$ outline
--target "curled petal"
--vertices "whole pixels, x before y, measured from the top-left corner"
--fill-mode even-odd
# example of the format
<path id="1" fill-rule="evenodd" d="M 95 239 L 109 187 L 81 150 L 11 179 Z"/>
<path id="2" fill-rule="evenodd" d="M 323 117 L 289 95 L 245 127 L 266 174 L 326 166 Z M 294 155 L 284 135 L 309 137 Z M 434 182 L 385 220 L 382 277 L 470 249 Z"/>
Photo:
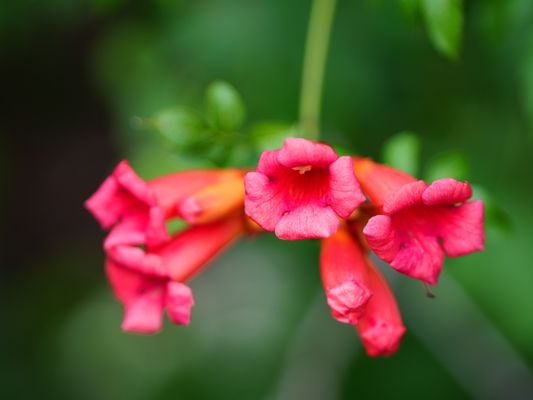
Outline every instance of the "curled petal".
<path id="1" fill-rule="evenodd" d="M 125 331 L 146 334 L 156 333 L 161 329 L 162 323 L 163 299 L 162 288 L 152 288 L 152 290 L 147 291 L 133 300 L 125 304 L 125 315 L 121 327 Z"/>
<path id="2" fill-rule="evenodd" d="M 340 322 L 352 324 L 356 323 L 364 310 L 364 307 L 371 296 L 371 293 L 366 286 L 359 281 L 354 280 L 350 281 L 347 281 L 326 291 L 327 298 L 327 302 L 332 311 L 333 316 Z"/>
<path id="3" fill-rule="evenodd" d="M 282 148 L 279 152 L 278 160 L 284 167 L 291 168 L 310 165 L 319 167 L 326 168 L 339 157 L 330 146 L 323 144 L 314 142 L 301 138 L 287 138 Z"/>
<path id="4" fill-rule="evenodd" d="M 94 194 L 85 202 L 85 206 L 95 217 L 104 229 L 108 229 L 122 218 L 141 212 L 147 207 L 155 206 L 155 200 L 153 195 L 144 181 L 137 176 L 126 161 L 121 161 L 112 174 L 108 177 Z"/>
<path id="5" fill-rule="evenodd" d="M 330 178 L 330 188 L 329 201 L 332 208 L 341 218 L 348 218 L 358 206 L 365 201 L 365 197 L 362 192 L 353 170 L 353 163 L 350 157 L 344 156 L 339 158 L 329 166 Z"/>
<path id="6" fill-rule="evenodd" d="M 423 203 L 428 206 L 441 205 L 452 205 L 464 202 L 472 196 L 472 190 L 470 185 L 466 182 L 461 182 L 451 178 L 445 178 L 433 182 L 424 192 L 422 196 Z"/>
<path id="7" fill-rule="evenodd" d="M 123 245 L 137 245 L 145 243 L 146 237 L 145 231 L 146 221 L 146 217 L 141 217 L 137 218 L 130 218 L 121 222 L 114 226 L 107 236 L 104 241 L 104 249 L 108 250 L 116 246 Z"/>
<path id="8" fill-rule="evenodd" d="M 149 189 L 145 181 L 140 178 L 136 174 L 126 161 L 122 161 L 117 167 L 114 172 L 113 175 L 120 187 L 126 190 L 136 198 L 147 205 L 155 205 L 155 199 L 153 193 Z"/>
<path id="9" fill-rule="evenodd" d="M 280 150 L 271 151 L 267 150 L 261 154 L 258 164 L 257 169 L 257 173 L 263 174 L 269 177 L 278 173 L 279 169 L 283 167 L 279 162 L 278 157 Z"/>
<path id="10" fill-rule="evenodd" d="M 170 239 L 165 223 L 165 216 L 163 211 L 160 207 L 156 206 L 150 208 L 148 212 L 148 221 L 145 227 L 145 239 L 144 244 L 149 247 L 156 247 L 166 242 Z"/>
<path id="11" fill-rule="evenodd" d="M 122 325 L 122 329 L 126 331 L 142 333 L 152 333 L 156 332 L 160 329 L 163 309 L 164 281 L 152 278 L 123 267 L 108 259 L 106 262 L 106 272 L 110 283 L 114 293 L 124 306 L 125 314 Z"/>
<path id="12" fill-rule="evenodd" d="M 395 192 L 389 195 L 385 200 L 383 207 L 383 211 L 387 214 L 392 214 L 412 206 L 422 203 L 422 196 L 428 185 L 422 181 L 416 181 L 404 185 Z"/>
<path id="13" fill-rule="evenodd" d="M 179 282 L 169 281 L 167 285 L 166 297 L 165 301 L 167 313 L 170 319 L 174 324 L 181 325 L 188 325 L 190 322 L 191 309 L 194 304 L 194 301 L 191 289 L 186 285 Z"/>
<path id="14" fill-rule="evenodd" d="M 106 251 L 108 257 L 114 261 L 124 267 L 145 275 L 148 276 L 163 278 L 168 278 L 169 274 L 168 269 L 164 264 L 162 259 L 158 254 L 150 253 L 146 253 L 144 249 L 138 247 L 125 245 L 121 245 L 117 246 L 113 246 Z"/>
<path id="15" fill-rule="evenodd" d="M 389 263 L 393 261 L 400 249 L 400 237 L 396 234 L 391 217 L 384 215 L 378 215 L 371 218 L 363 229 L 363 233 L 369 245 L 378 257 Z"/>
<path id="16" fill-rule="evenodd" d="M 341 322 L 353 324 L 357 322 L 371 296 L 371 292 L 367 286 L 368 280 L 366 263 L 364 255 L 359 245 L 352 237 L 346 227 L 342 226 L 334 235 L 322 240 L 320 259 L 320 269 L 322 282 L 325 290 L 328 304 L 335 319 Z"/>
<path id="17" fill-rule="evenodd" d="M 275 228 L 275 233 L 278 238 L 285 240 L 295 240 L 313 238 L 325 238 L 331 235 L 337 231 L 339 225 L 339 221 L 338 217 L 330 207 L 322 207 L 314 205 L 309 205 L 304 207 L 300 207 L 288 212 L 280 219 Z"/>

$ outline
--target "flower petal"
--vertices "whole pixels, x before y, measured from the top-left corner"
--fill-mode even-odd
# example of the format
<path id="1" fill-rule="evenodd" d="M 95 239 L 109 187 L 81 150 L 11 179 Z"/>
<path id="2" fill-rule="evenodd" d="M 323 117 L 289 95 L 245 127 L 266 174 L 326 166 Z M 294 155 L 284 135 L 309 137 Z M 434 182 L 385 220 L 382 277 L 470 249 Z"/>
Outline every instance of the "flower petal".
<path id="1" fill-rule="evenodd" d="M 279 151 L 278 160 L 282 165 L 288 168 L 291 168 L 308 165 L 326 168 L 339 157 L 329 145 L 317 143 L 301 138 L 287 138 L 281 150 Z"/>
<path id="2" fill-rule="evenodd" d="M 412 206 L 422 203 L 422 196 L 428 185 L 422 181 L 415 181 L 401 186 L 398 190 L 386 197 L 383 206 L 383 211 L 387 214 L 392 214 Z"/>
<path id="3" fill-rule="evenodd" d="M 363 233 L 369 245 L 379 258 L 387 262 L 392 262 L 400 250 L 400 239 L 394 229 L 391 217 L 384 215 L 378 215 L 371 218 L 363 229 Z"/>
<path id="4" fill-rule="evenodd" d="M 274 231 L 277 224 L 286 210 L 281 196 L 275 192 L 271 185 L 268 177 L 262 173 L 256 172 L 248 172 L 245 177 L 245 189 L 246 193 L 245 202 L 245 213 L 253 220 L 264 229 L 268 231 Z"/>
<path id="5" fill-rule="evenodd" d="M 339 321 L 345 323 L 353 324 L 357 322 L 360 316 L 364 311 L 364 307 L 371 296 L 371 293 L 366 286 L 359 281 L 354 280 L 350 281 L 347 281 L 326 291 L 327 298 L 327 302 L 332 311 L 333 316 Z"/>
<path id="6" fill-rule="evenodd" d="M 266 150 L 262 152 L 259 160 L 256 171 L 269 177 L 278 173 L 279 169 L 284 167 L 278 162 L 278 157 L 280 150 L 276 150 L 272 151 Z"/>
<path id="7" fill-rule="evenodd" d="M 468 254 L 475 251 L 480 251 L 484 249 L 484 209 L 482 201 L 472 201 L 449 209 L 444 212 L 439 219 L 439 226 L 440 236 L 442 237 L 443 245 L 447 255 L 451 257 L 456 257 Z"/>
<path id="8" fill-rule="evenodd" d="M 342 218 L 348 218 L 358 206 L 365 201 L 365 197 L 355 176 L 352 159 L 348 156 L 344 156 L 339 158 L 329 166 L 330 182 L 329 202 L 333 210 Z"/>
<path id="9" fill-rule="evenodd" d="M 444 253 L 438 241 L 435 237 L 427 236 L 422 233 L 414 231 L 409 231 L 409 237 L 401 237 L 402 247 L 394 259 L 390 264 L 396 270 L 413 278 L 421 280 L 431 285 L 436 285 L 443 265 Z"/>
<path id="10" fill-rule="evenodd" d="M 191 309 L 194 304 L 194 301 L 191 289 L 186 285 L 182 283 L 173 281 L 169 281 L 167 285 L 166 297 L 165 301 L 167 313 L 170 319 L 174 324 L 181 325 L 188 325 L 190 322 Z"/>
<path id="11" fill-rule="evenodd" d="M 115 294 L 124 306 L 125 314 L 122 325 L 122 329 L 126 331 L 142 333 L 152 333 L 156 332 L 160 329 L 162 316 L 164 288 L 164 281 L 148 277 L 136 272 L 123 267 L 108 259 L 106 262 L 106 272 L 110 283 Z"/>
<path id="12" fill-rule="evenodd" d="M 278 238 L 285 240 L 296 240 L 314 238 L 325 238 L 333 234 L 337 231 L 339 224 L 338 215 L 328 206 L 322 207 L 312 204 L 308 205 L 302 206 L 286 213 L 279 221 L 275 228 L 275 233 Z"/>
<path id="13" fill-rule="evenodd" d="M 146 275 L 157 277 L 168 277 L 168 272 L 163 263 L 162 259 L 157 254 L 147 253 L 144 249 L 136 246 L 144 242 L 144 233 L 130 228 L 131 226 L 130 221 L 126 221 L 115 226 L 104 241 L 104 248 L 108 257 L 116 263 L 122 266 Z"/>
<path id="14" fill-rule="evenodd" d="M 430 206 L 439 205 L 452 205 L 464 202 L 472 196 L 472 189 L 468 182 L 461 182 L 451 178 L 444 178 L 433 182 L 424 192 L 422 195 L 423 204 Z"/>
<path id="15" fill-rule="evenodd" d="M 144 181 L 137 176 L 126 161 L 121 161 L 110 176 L 106 179 L 95 193 L 85 202 L 85 206 L 95 217 L 104 229 L 108 229 L 122 218 L 126 216 L 141 213 L 148 207 L 155 206 L 155 200 L 153 195 Z"/>

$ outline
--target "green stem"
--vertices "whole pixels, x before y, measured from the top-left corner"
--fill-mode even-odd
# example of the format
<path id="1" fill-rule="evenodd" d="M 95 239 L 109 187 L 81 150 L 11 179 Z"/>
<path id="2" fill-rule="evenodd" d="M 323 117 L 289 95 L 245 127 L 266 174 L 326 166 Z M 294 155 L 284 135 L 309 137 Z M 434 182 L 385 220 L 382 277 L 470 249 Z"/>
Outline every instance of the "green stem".
<path id="1" fill-rule="evenodd" d="M 313 0 L 309 22 L 304 57 L 302 77 L 302 83 L 300 95 L 299 126 L 301 134 L 310 139 L 317 140 L 320 134 L 320 106 L 322 94 L 323 81 L 326 61 L 330 39 L 331 30 L 336 4 L 336 0 Z"/>

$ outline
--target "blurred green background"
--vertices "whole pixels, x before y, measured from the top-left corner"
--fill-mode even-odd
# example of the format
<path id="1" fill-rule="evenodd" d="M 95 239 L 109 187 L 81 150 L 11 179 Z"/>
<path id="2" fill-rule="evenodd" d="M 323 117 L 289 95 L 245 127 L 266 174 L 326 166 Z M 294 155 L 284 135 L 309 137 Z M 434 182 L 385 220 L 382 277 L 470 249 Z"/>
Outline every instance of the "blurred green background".
<path id="1" fill-rule="evenodd" d="M 471 181 L 490 203 L 485 252 L 447 261 L 434 301 L 426 298 L 420 285 L 383 267 L 397 294 L 408 330 L 398 354 L 388 359 L 367 358 L 353 329 L 332 320 L 319 284 L 317 242 L 285 243 L 267 235 L 239 242 L 192 283 L 197 303 L 189 328 L 167 325 L 161 334 L 145 337 L 120 332 L 121 307 L 109 291 L 103 272 L 102 233 L 82 204 L 122 157 L 146 179 L 185 167 L 253 164 L 259 147 L 277 142 L 296 123 L 302 62 L 310 1 L 199 0 L 195 1 L 59 0 L 39 1 L 0 1 L 0 103 L 1 263 L 0 397 L 7 399 L 338 399 L 361 398 L 533 398 L 533 158 L 533 3 L 529 0 L 473 0 L 464 2 L 464 30 L 460 48 L 440 47 L 428 19 L 408 7 L 411 2 L 339 0 L 327 68 L 323 102 L 322 139 L 351 151 L 396 163 L 427 178 L 450 175 Z M 247 118 L 232 130 L 189 148 L 175 139 L 172 118 L 210 115 L 203 96 L 211 81 L 229 81 L 241 95 Z"/>

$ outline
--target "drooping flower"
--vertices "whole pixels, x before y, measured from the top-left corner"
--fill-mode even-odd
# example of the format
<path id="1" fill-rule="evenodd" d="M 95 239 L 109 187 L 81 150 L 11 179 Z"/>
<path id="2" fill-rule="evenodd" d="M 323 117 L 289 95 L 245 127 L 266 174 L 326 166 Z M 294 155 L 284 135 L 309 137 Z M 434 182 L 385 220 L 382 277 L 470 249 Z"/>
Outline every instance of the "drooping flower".
<path id="1" fill-rule="evenodd" d="M 364 198 L 354 174 L 351 157 L 338 157 L 332 148 L 324 144 L 316 143 L 300 138 L 288 138 L 280 150 L 262 152 L 256 172 L 249 172 L 245 177 L 245 210 L 247 215 L 267 231 L 273 231 L 280 239 L 293 240 L 311 238 L 325 238 L 336 232 L 339 225 L 339 218 L 348 218 Z"/>
<path id="2" fill-rule="evenodd" d="M 320 267 L 322 282 L 325 290 L 327 301 L 334 317 L 339 321 L 344 323 L 355 324 L 364 310 L 367 303 L 372 295 L 367 285 L 368 278 L 366 273 L 365 258 L 360 249 L 348 230 L 342 227 L 333 235 L 321 241 Z"/>
<path id="3" fill-rule="evenodd" d="M 429 185 L 397 170 L 376 163 L 368 159 L 355 159 L 355 168 L 356 174 L 364 190 L 376 208 L 378 214 L 369 220 L 363 231 L 368 243 L 377 255 L 398 271 L 432 285 L 436 284 L 442 268 L 444 253 L 453 258 L 484 249 L 484 218 L 483 203 L 479 201 L 466 202 L 472 195 L 472 190 L 468 182 L 460 182 L 450 178 L 440 179 Z"/>
<path id="4" fill-rule="evenodd" d="M 154 333 L 161 329 L 162 315 L 165 308 L 171 321 L 179 325 L 187 325 L 190 320 L 190 312 L 194 302 L 191 290 L 185 283 L 195 275 L 222 251 L 227 246 L 245 231 L 244 217 L 239 212 L 233 215 L 211 223 L 191 227 L 173 236 L 170 240 L 160 247 L 150 250 L 119 244 L 115 251 L 108 252 L 106 270 L 108 278 L 115 294 L 124 306 L 125 313 L 122 325 L 122 330 L 141 333 Z"/>
<path id="5" fill-rule="evenodd" d="M 359 333 L 367 353 L 371 356 L 386 356 L 396 352 L 405 330 L 394 296 L 385 280 L 378 270 L 369 259 L 363 246 L 344 224 L 339 229 L 337 233 L 322 241 L 321 258 L 321 274 L 328 302 L 333 315 L 338 321 L 353 325 Z"/>
<path id="6" fill-rule="evenodd" d="M 372 294 L 365 307 L 364 311 L 355 325 L 355 327 L 360 336 L 366 351 L 371 356 L 386 356 L 391 355 L 397 351 L 403 336 L 406 330 L 401 318 L 395 297 L 384 278 L 381 274 L 376 266 L 366 256 L 365 261 L 367 280 L 367 284 Z"/>

